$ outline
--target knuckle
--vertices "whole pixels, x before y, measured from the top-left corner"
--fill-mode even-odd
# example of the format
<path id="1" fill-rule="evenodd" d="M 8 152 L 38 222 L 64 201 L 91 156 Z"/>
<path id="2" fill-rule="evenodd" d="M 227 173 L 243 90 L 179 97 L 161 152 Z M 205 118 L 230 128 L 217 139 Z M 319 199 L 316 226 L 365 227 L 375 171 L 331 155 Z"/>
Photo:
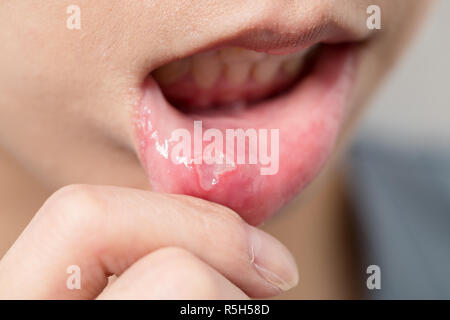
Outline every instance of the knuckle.
<path id="1" fill-rule="evenodd" d="M 38 213 L 40 218 L 47 221 L 50 220 L 54 225 L 63 224 L 65 228 L 70 227 L 75 228 L 84 227 L 80 230 L 83 230 L 88 226 L 95 225 L 98 221 L 103 219 L 103 213 L 107 207 L 106 197 L 102 195 L 99 189 L 94 186 L 84 185 L 70 185 L 62 188 L 57 191 L 46 201 L 44 205 Z"/>

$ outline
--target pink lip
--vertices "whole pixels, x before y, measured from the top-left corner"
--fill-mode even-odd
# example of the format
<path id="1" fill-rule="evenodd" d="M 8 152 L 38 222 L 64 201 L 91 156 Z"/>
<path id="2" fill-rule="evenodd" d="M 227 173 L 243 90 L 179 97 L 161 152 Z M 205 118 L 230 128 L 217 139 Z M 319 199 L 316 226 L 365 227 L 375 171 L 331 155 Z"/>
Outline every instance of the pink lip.
<path id="1" fill-rule="evenodd" d="M 168 104 L 157 85 L 151 78 L 144 84 L 142 100 L 136 111 L 136 128 L 141 160 L 148 176 L 153 191 L 191 195 L 212 201 L 226 206 L 236 211 L 250 224 L 257 225 L 266 220 L 312 181 L 326 161 L 330 154 L 345 116 L 347 103 L 354 83 L 356 66 L 356 47 L 347 45 L 331 45 L 322 48 L 315 69 L 287 94 L 273 100 L 261 103 L 235 116 L 218 115 L 193 117 L 182 113 Z M 279 129 L 279 169 L 276 175 L 260 175 L 260 165 L 237 165 L 236 169 L 221 174 L 219 179 L 212 183 L 210 165 L 204 164 L 194 165 L 174 164 L 170 158 L 170 153 L 175 144 L 169 141 L 172 131 L 179 128 L 184 128 L 190 131 L 193 137 L 193 120 L 203 120 L 203 130 L 214 128 L 221 130 L 241 128 L 268 129 Z"/>

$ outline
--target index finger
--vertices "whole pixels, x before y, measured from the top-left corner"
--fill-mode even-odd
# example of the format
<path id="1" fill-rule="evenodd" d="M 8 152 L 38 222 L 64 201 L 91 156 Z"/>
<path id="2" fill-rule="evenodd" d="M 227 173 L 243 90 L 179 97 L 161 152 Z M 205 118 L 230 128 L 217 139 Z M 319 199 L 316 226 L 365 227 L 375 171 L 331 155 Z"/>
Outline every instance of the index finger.
<path id="1" fill-rule="evenodd" d="M 281 243 L 262 231 L 247 224 L 234 212 L 222 206 L 192 197 L 162 194 L 125 188 L 92 186 L 71 186 L 62 189 L 47 201 L 0 263 L 0 297 L 54 299 L 94 299 L 106 285 L 108 276 L 114 274 L 119 275 L 140 258 L 157 249 L 169 246 L 176 246 L 190 251 L 222 274 L 251 297 L 273 296 L 295 285 L 298 279 L 296 265 L 291 255 Z M 69 275 L 65 272 L 70 265 L 79 266 L 82 274 L 81 290 L 69 290 L 65 284 Z"/>

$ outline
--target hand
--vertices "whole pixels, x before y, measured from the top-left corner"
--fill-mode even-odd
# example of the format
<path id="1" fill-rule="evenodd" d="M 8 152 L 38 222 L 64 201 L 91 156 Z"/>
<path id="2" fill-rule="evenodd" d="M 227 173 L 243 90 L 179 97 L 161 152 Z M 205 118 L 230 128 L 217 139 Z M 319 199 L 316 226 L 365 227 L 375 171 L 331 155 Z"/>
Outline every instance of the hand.
<path id="1" fill-rule="evenodd" d="M 274 238 L 260 230 L 247 224 L 232 210 L 200 199 L 186 196 L 165 194 L 115 187 L 76 185 L 63 188 L 50 197 L 0 262 L 0 298 L 7 299 L 243 299 L 251 297 L 271 297 L 297 284 L 297 270 L 294 260 L 285 247 Z M 81 272 L 81 289 L 68 289 L 66 282 L 70 275 L 65 272 L 70 265 L 79 265 Z M 110 286 L 106 287 L 110 275 L 118 277 Z"/>

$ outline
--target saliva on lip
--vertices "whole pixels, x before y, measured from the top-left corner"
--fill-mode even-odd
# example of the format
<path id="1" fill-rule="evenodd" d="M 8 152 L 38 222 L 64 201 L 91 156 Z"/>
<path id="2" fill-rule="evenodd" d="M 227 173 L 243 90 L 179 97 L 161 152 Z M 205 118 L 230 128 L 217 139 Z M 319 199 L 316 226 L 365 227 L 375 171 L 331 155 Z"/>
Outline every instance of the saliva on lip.
<path id="1" fill-rule="evenodd" d="M 227 162 L 224 155 L 220 154 L 220 160 L 210 164 L 204 161 L 204 162 L 196 167 L 199 183 L 201 188 L 206 191 L 210 191 L 214 186 L 218 184 L 220 180 L 222 175 L 235 171 L 236 169 L 236 164 L 233 162 Z M 214 158 L 210 160 L 215 160 Z"/>
<path id="2" fill-rule="evenodd" d="M 191 157 L 176 155 L 178 156 L 171 155 L 172 148 L 174 143 L 174 139 L 164 139 L 164 142 L 159 141 L 157 133 L 155 131 L 152 135 L 152 139 L 154 140 L 154 147 L 157 153 L 166 160 L 171 161 L 176 165 L 181 165 L 191 170 L 194 169 L 198 177 L 199 186 L 206 191 L 212 190 L 219 182 L 222 176 L 226 174 L 234 171 L 237 169 L 236 164 L 232 161 L 226 160 L 225 154 L 218 152 L 218 156 L 211 156 L 211 154 L 204 151 L 210 149 L 211 145 L 206 146 L 202 153 L 200 159 L 196 158 L 195 160 Z"/>

